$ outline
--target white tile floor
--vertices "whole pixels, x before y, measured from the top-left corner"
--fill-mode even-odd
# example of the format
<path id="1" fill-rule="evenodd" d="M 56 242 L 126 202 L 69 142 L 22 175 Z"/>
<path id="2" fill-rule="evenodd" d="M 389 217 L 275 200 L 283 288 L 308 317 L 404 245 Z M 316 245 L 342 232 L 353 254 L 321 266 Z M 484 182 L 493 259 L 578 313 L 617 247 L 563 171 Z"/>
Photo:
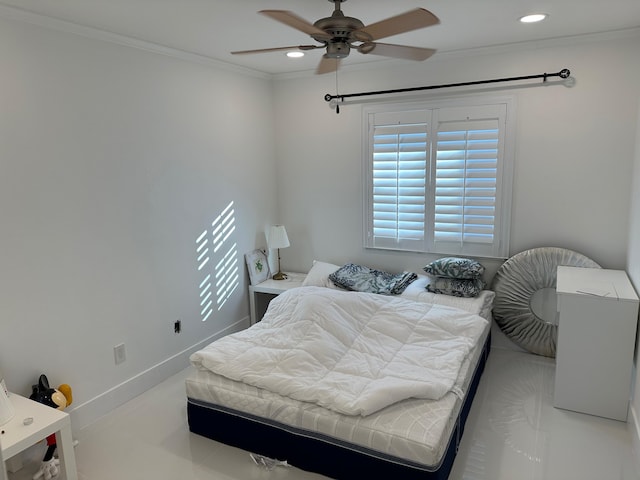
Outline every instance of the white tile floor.
<path id="1" fill-rule="evenodd" d="M 467 428 L 450 480 L 639 480 L 629 431 L 624 423 L 556 409 L 552 405 L 554 374 L 554 360 L 524 353 L 494 348 L 491 355 L 467 424 Z M 189 433 L 186 423 L 184 379 L 188 373 L 187 369 L 119 408 L 78 434 L 79 443 L 76 450 L 80 480 L 146 479 L 161 480 L 169 479 L 264 480 L 308 480 L 325 478 L 295 468 L 278 467 L 270 472 L 254 465 L 247 453 Z M 10 475 L 10 480 L 28 480 L 37 468 L 39 457 L 26 461 L 24 468 L 16 474 Z"/>

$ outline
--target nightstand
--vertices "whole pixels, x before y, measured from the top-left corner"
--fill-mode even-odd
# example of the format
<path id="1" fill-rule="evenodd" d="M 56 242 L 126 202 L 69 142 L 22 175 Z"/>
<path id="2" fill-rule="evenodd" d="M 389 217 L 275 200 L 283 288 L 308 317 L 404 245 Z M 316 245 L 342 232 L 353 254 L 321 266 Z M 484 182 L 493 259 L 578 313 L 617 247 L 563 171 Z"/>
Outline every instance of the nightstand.
<path id="1" fill-rule="evenodd" d="M 11 458 L 55 432 L 56 438 L 57 450 L 60 462 L 60 479 L 73 480 L 78 479 L 71 429 L 70 418 L 67 413 L 23 397 L 14 393 L 10 393 L 9 398 L 15 411 L 14 417 L 7 423 L 0 428 L 3 432 L 0 439 L 3 460 L 10 465 L 16 465 L 9 471 L 14 471 L 22 466 L 19 456 L 13 462 Z M 25 422 L 25 419 L 31 419 L 31 423 Z"/>
<path id="2" fill-rule="evenodd" d="M 256 285 L 250 285 L 249 290 L 251 325 L 261 320 L 265 312 L 269 302 L 278 295 L 290 289 L 302 286 L 302 284 L 307 275 L 306 273 L 286 272 L 288 278 L 284 280 L 276 280 L 270 279 Z"/>

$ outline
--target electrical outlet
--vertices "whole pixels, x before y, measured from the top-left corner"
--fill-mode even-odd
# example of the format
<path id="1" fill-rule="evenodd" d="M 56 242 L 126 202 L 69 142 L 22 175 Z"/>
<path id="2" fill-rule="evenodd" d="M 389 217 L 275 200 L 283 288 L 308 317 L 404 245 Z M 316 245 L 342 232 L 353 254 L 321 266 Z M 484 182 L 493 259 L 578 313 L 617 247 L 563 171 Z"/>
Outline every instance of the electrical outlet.
<path id="1" fill-rule="evenodd" d="M 114 356 L 115 364 L 117 365 L 123 363 L 126 359 L 125 343 L 122 343 L 121 344 L 114 346 Z"/>
<path id="2" fill-rule="evenodd" d="M 178 334 L 181 333 L 181 320 L 179 319 L 174 322 L 174 333 Z"/>

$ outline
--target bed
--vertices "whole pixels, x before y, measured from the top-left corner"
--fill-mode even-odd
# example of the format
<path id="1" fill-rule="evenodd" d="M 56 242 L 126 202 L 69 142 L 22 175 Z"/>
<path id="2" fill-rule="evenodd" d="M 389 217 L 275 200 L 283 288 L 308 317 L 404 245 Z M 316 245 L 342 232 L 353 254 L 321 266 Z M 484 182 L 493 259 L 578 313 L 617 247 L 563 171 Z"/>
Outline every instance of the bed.
<path id="1" fill-rule="evenodd" d="M 309 284 L 279 296 L 270 305 L 262 321 L 248 329 L 215 342 L 192 356 L 192 362 L 196 367 L 186 381 L 188 424 L 192 432 L 266 457 L 281 460 L 302 469 L 334 478 L 352 478 L 369 476 L 444 480 L 449 476 L 466 421 L 490 348 L 490 323 L 493 292 L 486 290 L 474 298 L 461 298 L 427 292 L 424 288 L 429 279 L 421 274 L 401 295 L 391 296 L 337 292 L 324 282 L 321 287 Z M 305 320 L 292 327 L 280 314 L 291 315 L 309 301 L 314 310 L 332 310 L 316 306 L 336 305 L 337 311 L 352 309 L 340 303 L 360 297 L 396 314 L 390 327 L 366 324 L 368 332 L 390 328 L 393 336 L 407 324 L 416 329 L 408 337 L 425 336 L 413 318 L 404 318 L 405 310 L 430 318 L 424 322 L 439 325 L 440 318 L 451 317 L 453 327 L 443 324 L 444 335 L 456 335 L 454 342 L 462 345 L 462 353 L 447 346 L 450 339 L 435 346 L 447 358 L 457 356 L 460 367 L 449 372 L 441 363 L 433 366 L 437 379 L 425 374 L 427 386 L 415 385 L 415 379 L 401 376 L 399 388 L 406 393 L 383 400 L 390 388 L 387 379 L 346 380 L 341 370 L 338 380 L 345 388 L 321 388 L 326 372 L 317 381 L 313 372 L 298 376 L 300 382 L 292 387 L 276 375 L 276 380 L 266 380 L 271 376 L 253 369 L 256 364 L 265 365 L 265 369 L 279 374 L 283 360 L 279 356 L 280 339 L 296 335 L 307 328 L 314 332 L 327 322 L 330 328 L 338 328 L 329 335 L 340 337 L 345 328 L 332 318 Z M 304 343 L 310 336 L 302 333 L 294 342 L 304 342 L 299 350 L 306 354 L 315 347 Z M 262 352 L 263 344 L 249 350 L 243 342 L 261 341 L 274 347 Z M 405 338 L 392 357 L 405 358 Z M 418 343 L 433 351 L 434 343 L 410 340 L 411 349 Z M 219 354 L 224 339 L 231 343 L 226 357 Z M 361 357 L 347 357 L 349 369 L 360 362 Z M 259 352 L 257 356 L 244 357 L 244 350 Z M 296 366 L 307 363 L 304 357 L 296 357 Z M 323 356 L 322 352 L 311 352 L 314 361 Z M 369 385 L 380 385 L 380 390 L 368 392 Z M 361 329 L 347 343 L 363 336 Z M 354 308 L 367 311 L 369 303 Z M 455 328 L 470 332 L 459 336 Z M 321 393 L 315 392 L 309 384 L 317 385 Z M 332 374 L 339 370 L 335 366 L 328 370 Z M 354 392 L 342 394 L 353 385 Z M 371 353 L 371 346 L 366 346 L 361 349 Z M 377 362 L 368 357 L 365 363 Z M 322 350 L 333 351 L 334 346 Z"/>

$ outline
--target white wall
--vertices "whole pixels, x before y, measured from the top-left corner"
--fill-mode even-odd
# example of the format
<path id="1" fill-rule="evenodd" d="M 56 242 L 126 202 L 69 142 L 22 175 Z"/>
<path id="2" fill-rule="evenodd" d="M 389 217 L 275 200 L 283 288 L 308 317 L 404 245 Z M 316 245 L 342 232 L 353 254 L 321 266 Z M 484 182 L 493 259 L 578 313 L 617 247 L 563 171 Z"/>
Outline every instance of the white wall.
<path id="1" fill-rule="evenodd" d="M 631 209 L 629 221 L 629 248 L 627 264 L 627 271 L 637 291 L 640 292 L 640 100 L 638 103 L 638 117 L 637 124 L 635 157 L 633 173 L 633 186 L 631 198 Z M 632 423 L 633 438 L 635 443 L 636 459 L 640 466 L 640 371 L 638 368 L 638 356 L 640 344 L 638 340 L 640 333 L 639 331 L 636 339 L 635 366 L 634 373 L 632 399 L 629 418 L 628 421 Z"/>
<path id="2" fill-rule="evenodd" d="M 551 85 L 517 88 L 490 87 L 487 92 L 515 95 L 517 102 L 517 133 L 512 214 L 511 255 L 535 247 L 554 246 L 572 249 L 589 256 L 606 268 L 628 269 L 636 286 L 640 288 L 640 132 L 637 100 L 640 93 L 640 37 L 637 33 L 625 36 L 595 36 L 569 42 L 545 42 L 513 49 L 485 50 L 474 55 L 437 57 L 418 65 L 399 64 L 393 69 L 365 70 L 344 68 L 338 76 L 341 93 L 359 92 L 554 72 L 569 67 L 576 82 L 572 88 Z M 430 260 L 428 255 L 377 253 L 363 250 L 362 243 L 361 105 L 344 106 L 338 116 L 323 100 L 324 93 L 335 93 L 335 75 L 307 79 L 293 78 L 278 80 L 275 92 L 279 175 L 283 186 L 279 200 L 280 219 L 287 227 L 292 246 L 283 253 L 283 266 L 291 270 L 305 270 L 313 258 L 338 263 L 353 261 L 395 270 L 418 269 Z M 632 420 L 640 459 L 640 375 L 636 380 Z M 514 348 L 513 344 L 495 327 L 494 344 Z M 500 263 L 483 259 L 492 274 Z M 632 176 L 635 181 L 631 206 Z"/>
<path id="3" fill-rule="evenodd" d="M 605 267 L 624 268 L 627 254 L 627 228 L 636 114 L 635 100 L 640 82 L 637 57 L 640 39 L 637 33 L 626 37 L 596 36 L 582 41 L 541 43 L 518 48 L 486 50 L 464 55 L 435 57 L 423 63 L 401 62 L 371 70 L 343 68 L 338 75 L 339 93 L 346 93 L 526 75 L 570 69 L 576 81 L 573 87 L 547 85 L 521 88 L 493 87 L 484 91 L 516 96 L 517 105 L 517 130 L 511 242 L 511 255 L 533 247 L 555 246 L 573 249 L 590 257 Z M 324 93 L 335 93 L 335 75 L 311 78 L 282 78 L 275 85 L 278 163 L 281 186 L 279 201 L 280 220 L 286 225 L 292 245 L 282 253 L 282 263 L 286 269 L 306 269 L 313 258 L 334 262 L 355 261 L 390 269 L 418 269 L 430 259 L 426 255 L 378 253 L 363 250 L 362 243 L 361 105 L 344 106 L 338 115 L 323 100 Z M 427 92 L 422 98 L 451 95 L 461 90 Z M 500 262 L 484 260 L 492 272 Z M 398 97 L 387 97 L 385 101 L 397 101 Z"/>
<path id="4" fill-rule="evenodd" d="M 276 199 L 273 193 L 275 158 L 271 82 L 265 79 L 0 18 L 0 272 L 0 362 L 10 389 L 28 396 L 40 373 L 46 373 L 53 386 L 68 382 L 74 390 L 73 417 L 76 428 L 187 365 L 187 354 L 196 346 L 249 320 L 243 252 L 265 245 L 264 226 L 275 220 Z M 196 239 L 228 204 L 234 201 L 236 229 L 230 240 L 238 243 L 240 284 L 227 304 L 203 323 L 200 317 L 199 283 L 202 275 L 196 270 Z M 115 366 L 112 347 L 122 342 L 126 345 L 127 362 Z M 183 333 L 174 335 L 173 322 L 181 318 Z"/>

